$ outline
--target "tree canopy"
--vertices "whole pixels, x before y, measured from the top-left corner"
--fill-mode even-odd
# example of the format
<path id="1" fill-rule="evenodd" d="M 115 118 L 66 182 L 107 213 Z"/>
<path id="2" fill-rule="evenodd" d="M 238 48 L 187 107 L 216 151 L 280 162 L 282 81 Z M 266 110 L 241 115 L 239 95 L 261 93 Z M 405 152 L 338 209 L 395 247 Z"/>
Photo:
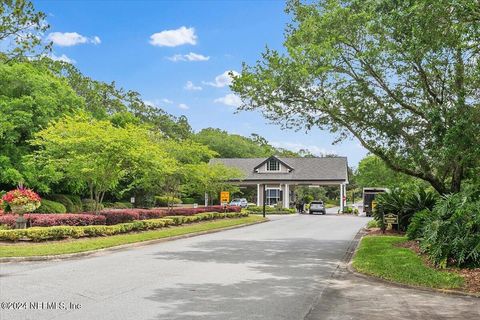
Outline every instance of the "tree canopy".
<path id="1" fill-rule="evenodd" d="M 47 14 L 36 11 L 31 1 L 25 0 L 3 0 L 0 6 L 0 41 L 2 44 L 2 53 L 9 59 L 20 57 L 33 53 L 37 47 L 42 47 L 42 42 L 41 34 L 49 28 L 49 26 L 45 19 Z M 50 43 L 41 48 L 40 52 L 50 50 Z"/>
<path id="2" fill-rule="evenodd" d="M 40 168 L 53 167 L 54 172 L 61 173 L 56 178 L 78 191 L 87 190 L 91 198 L 98 204 L 102 202 L 106 192 L 114 190 L 122 180 L 128 177 L 134 177 L 139 180 L 151 175 L 162 177 L 175 171 L 177 163 L 155 140 L 153 133 L 140 126 L 128 126 L 124 128 L 115 127 L 109 121 L 95 120 L 85 115 L 66 116 L 58 121 L 54 121 L 46 128 L 36 133 L 32 145 L 37 148 L 30 159 Z"/>
<path id="3" fill-rule="evenodd" d="M 247 137 L 236 134 L 232 134 L 220 129 L 214 128 L 205 128 L 196 134 L 194 138 L 198 142 L 207 146 L 218 154 L 219 157 L 224 158 L 238 158 L 261 157 L 267 157 L 273 155 L 285 156 L 287 157 L 298 156 L 298 153 L 280 148 L 276 148 L 269 144 L 267 140 L 257 134 L 252 134 L 251 137 Z M 305 154 L 310 154 L 309 150 L 304 150 Z"/>
<path id="4" fill-rule="evenodd" d="M 244 65 L 241 75 L 234 80 L 232 88 L 243 100 L 242 110 L 260 109 L 266 117 L 284 126 L 309 129 L 315 126 L 337 133 L 339 141 L 353 135 L 366 149 L 384 161 L 389 168 L 426 181 L 442 194 L 459 191 L 461 184 L 479 164 L 480 128 L 480 8 L 475 0 L 402 1 L 394 2 L 387 0 L 326 0 L 313 3 L 294 0 L 288 3 L 287 11 L 293 16 L 293 21 L 286 27 L 285 53 L 267 49 L 255 66 Z"/>
<path id="5" fill-rule="evenodd" d="M 0 63 L 0 111 L 1 115 L 0 120 L 0 185 L 11 184 L 15 185 L 23 181 L 25 168 L 22 162 L 22 157 L 32 152 L 32 148 L 27 141 L 33 138 L 34 133 L 46 127 L 50 121 L 84 108 L 83 100 L 79 97 L 75 93 L 66 82 L 50 73 L 39 69 L 28 63 Z"/>
<path id="6" fill-rule="evenodd" d="M 358 167 L 354 175 L 356 184 L 359 188 L 370 187 L 384 187 L 393 189 L 394 188 L 405 188 L 407 189 L 416 185 L 421 185 L 423 181 L 417 178 L 415 178 L 393 170 L 386 166 L 385 162 L 376 156 L 374 155 L 368 155 L 359 162 Z"/>

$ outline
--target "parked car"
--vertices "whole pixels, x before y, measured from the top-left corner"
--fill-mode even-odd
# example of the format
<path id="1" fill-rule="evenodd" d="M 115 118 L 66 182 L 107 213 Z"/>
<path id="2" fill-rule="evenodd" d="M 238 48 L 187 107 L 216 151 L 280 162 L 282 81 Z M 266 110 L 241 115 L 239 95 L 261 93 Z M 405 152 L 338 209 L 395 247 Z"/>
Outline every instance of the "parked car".
<path id="1" fill-rule="evenodd" d="M 309 214 L 313 214 L 313 213 L 317 212 L 324 215 L 326 214 L 326 210 L 323 201 L 313 201 L 310 203 L 309 210 Z"/>
<path id="2" fill-rule="evenodd" d="M 244 198 L 235 198 L 230 202 L 230 206 L 240 206 L 242 208 L 246 208 L 248 207 L 248 203 L 246 199 Z"/>

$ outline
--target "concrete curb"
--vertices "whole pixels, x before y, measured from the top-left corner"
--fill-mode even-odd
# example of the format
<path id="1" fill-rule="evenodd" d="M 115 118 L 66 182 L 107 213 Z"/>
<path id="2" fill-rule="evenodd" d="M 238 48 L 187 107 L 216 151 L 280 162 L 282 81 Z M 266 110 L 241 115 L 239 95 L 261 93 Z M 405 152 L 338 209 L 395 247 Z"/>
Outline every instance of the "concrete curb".
<path id="1" fill-rule="evenodd" d="M 20 257 L 8 257 L 0 258 L 0 264 L 4 263 L 25 262 L 43 261 L 62 260 L 74 259 L 89 256 L 101 256 L 108 253 L 127 249 L 135 247 L 139 247 L 158 243 L 182 239 L 188 238 L 230 230 L 267 222 L 269 221 L 267 218 L 266 220 L 258 221 L 216 229 L 208 230 L 169 237 L 138 242 L 120 245 L 112 247 L 82 252 L 67 254 L 55 255 Z"/>
<path id="2" fill-rule="evenodd" d="M 418 290 L 426 292 L 462 296 L 469 297 L 480 298 L 480 294 L 464 292 L 462 291 L 447 289 L 440 289 L 425 287 L 416 286 L 412 285 L 404 284 L 388 280 L 356 271 L 353 266 L 351 261 L 353 257 L 357 251 L 361 240 L 366 234 L 364 230 L 360 230 L 359 234 L 363 231 L 363 233 L 356 244 L 356 247 L 354 251 L 346 265 L 346 269 L 352 274 L 357 277 L 370 281 L 397 287 L 402 288 Z"/>

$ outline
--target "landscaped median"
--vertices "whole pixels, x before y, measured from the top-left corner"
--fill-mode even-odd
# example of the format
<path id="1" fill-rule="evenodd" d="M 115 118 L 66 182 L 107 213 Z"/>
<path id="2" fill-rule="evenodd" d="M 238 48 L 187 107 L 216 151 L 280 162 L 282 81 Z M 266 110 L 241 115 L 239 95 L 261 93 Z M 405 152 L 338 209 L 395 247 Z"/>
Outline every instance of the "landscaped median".
<path id="1" fill-rule="evenodd" d="M 426 287 L 440 289 L 449 289 L 464 290 L 465 279 L 459 274 L 455 272 L 437 269 L 427 264 L 423 257 L 404 245 L 407 244 L 407 238 L 402 236 L 366 236 L 362 240 L 354 258 L 352 265 L 354 269 L 360 272 L 394 282 L 413 286 Z"/>
<path id="2" fill-rule="evenodd" d="M 82 252 L 112 247 L 120 245 L 164 238 L 230 227 L 240 225 L 264 221 L 262 217 L 240 212 L 211 212 L 188 216 L 175 216 L 158 219 L 141 220 L 113 225 L 67 226 L 40 227 L 18 230 L 0 230 L 0 240 L 5 241 L 13 241 L 23 239 L 30 239 L 34 241 L 69 239 L 62 241 L 50 241 L 46 243 L 34 243 L 28 242 L 6 243 L 0 246 L 0 257 L 20 257 L 54 255 Z"/>

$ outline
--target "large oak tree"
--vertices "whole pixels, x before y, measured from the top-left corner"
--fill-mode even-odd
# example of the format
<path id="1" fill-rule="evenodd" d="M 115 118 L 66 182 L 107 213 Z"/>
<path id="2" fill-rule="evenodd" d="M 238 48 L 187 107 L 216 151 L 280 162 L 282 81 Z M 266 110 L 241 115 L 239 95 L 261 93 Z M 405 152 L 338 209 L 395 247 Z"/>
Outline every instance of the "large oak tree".
<path id="1" fill-rule="evenodd" d="M 442 194 L 459 191 L 463 180 L 478 172 L 480 153 L 480 65 L 480 6 L 478 0 L 424 0 L 420 1 L 368 0 L 326 0 L 307 4 L 298 1 L 289 1 L 287 9 L 294 19 L 286 28 L 285 50 L 279 51 L 267 49 L 254 67 L 245 65 L 240 76 L 235 79 L 231 88 L 242 97 L 243 104 L 239 109 L 248 110 L 260 109 L 266 117 L 287 127 L 310 129 L 315 126 L 337 133 L 340 140 L 353 135 L 368 150 L 379 157 L 392 169 L 427 181 Z"/>

